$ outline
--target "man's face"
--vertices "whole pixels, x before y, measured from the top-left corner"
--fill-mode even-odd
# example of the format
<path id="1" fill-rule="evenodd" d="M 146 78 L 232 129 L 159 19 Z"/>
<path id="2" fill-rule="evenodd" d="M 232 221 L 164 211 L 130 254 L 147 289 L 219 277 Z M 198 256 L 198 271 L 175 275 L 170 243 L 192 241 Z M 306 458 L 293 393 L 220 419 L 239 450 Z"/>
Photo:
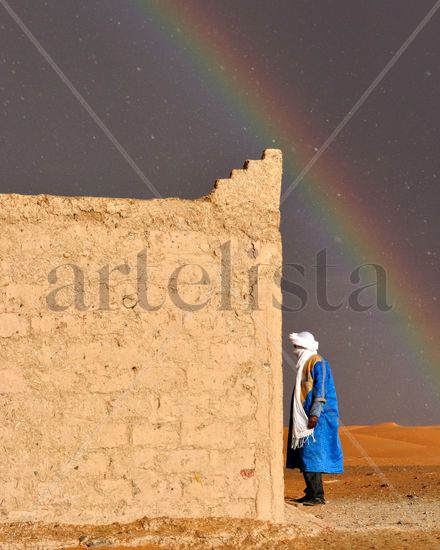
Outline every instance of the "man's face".
<path id="1" fill-rule="evenodd" d="M 293 344 L 293 352 L 295 356 L 298 356 L 300 351 L 306 348 L 304 348 L 295 344 Z"/>

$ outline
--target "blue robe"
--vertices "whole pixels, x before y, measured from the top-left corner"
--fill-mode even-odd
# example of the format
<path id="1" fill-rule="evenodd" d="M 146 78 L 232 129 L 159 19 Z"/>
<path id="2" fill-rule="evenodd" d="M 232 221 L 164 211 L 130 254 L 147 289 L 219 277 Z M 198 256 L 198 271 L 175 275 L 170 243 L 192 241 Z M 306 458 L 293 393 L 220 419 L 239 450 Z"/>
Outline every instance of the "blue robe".
<path id="1" fill-rule="evenodd" d="M 343 453 L 338 432 L 339 420 L 338 402 L 334 383 L 329 363 L 325 358 L 317 354 L 310 358 L 304 367 L 301 386 L 302 401 L 305 412 L 308 416 L 314 400 L 324 402 L 323 408 L 314 431 L 315 443 L 310 436 L 303 447 L 295 449 L 291 449 L 292 433 L 292 408 L 294 392 L 292 394 L 288 437 L 287 442 L 286 468 L 298 468 L 302 471 L 340 474 L 344 473 L 343 464 Z"/>

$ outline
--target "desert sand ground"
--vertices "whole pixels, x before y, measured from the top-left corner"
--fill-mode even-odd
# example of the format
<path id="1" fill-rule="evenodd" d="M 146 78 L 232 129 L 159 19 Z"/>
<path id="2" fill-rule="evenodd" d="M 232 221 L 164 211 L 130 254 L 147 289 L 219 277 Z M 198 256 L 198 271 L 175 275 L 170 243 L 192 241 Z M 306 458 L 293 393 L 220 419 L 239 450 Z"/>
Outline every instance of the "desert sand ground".
<path id="1" fill-rule="evenodd" d="M 109 526 L 19 525 L 0 525 L 0 549 L 31 548 L 35 549 L 126 548 L 140 548 L 147 550 L 168 548 L 205 549 L 217 548 L 228 549 L 338 549 L 406 548 L 431 549 L 440 548 L 440 426 L 422 427 L 407 427 L 388 423 L 372 426 L 353 426 L 341 429 L 341 437 L 344 450 L 346 473 L 342 475 L 325 475 L 324 479 L 327 505 L 309 508 L 293 503 L 292 499 L 303 495 L 303 476 L 296 470 L 285 470 L 286 523 L 282 525 L 250 520 L 233 520 L 224 518 L 198 519 L 142 519 L 129 525 L 114 524 Z"/>

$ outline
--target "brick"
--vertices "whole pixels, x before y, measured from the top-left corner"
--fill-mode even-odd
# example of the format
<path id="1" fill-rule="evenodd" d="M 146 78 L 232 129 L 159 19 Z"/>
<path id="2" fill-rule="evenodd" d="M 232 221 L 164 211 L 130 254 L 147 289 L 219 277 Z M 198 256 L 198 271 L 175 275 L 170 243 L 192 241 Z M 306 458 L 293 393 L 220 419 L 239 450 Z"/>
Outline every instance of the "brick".
<path id="1" fill-rule="evenodd" d="M 159 451 L 154 448 L 146 447 L 140 448 L 131 446 L 111 450 L 113 451 L 107 453 L 107 461 L 110 462 L 110 468 L 114 476 L 127 475 L 129 478 L 135 471 L 143 469 L 146 470 L 151 470 L 155 468 L 155 462 L 158 455 Z"/>
<path id="2" fill-rule="evenodd" d="M 9 368 L 7 369 L 0 369 L 0 393 L 18 393 L 23 392 L 26 388 L 26 381 L 24 377 L 23 371 L 17 368 L 13 369 Z"/>
<path id="3" fill-rule="evenodd" d="M 8 284 L 5 289 L 5 297 L 8 307 L 12 308 L 16 311 L 18 311 L 20 307 L 26 307 L 26 309 L 36 309 L 40 310 L 45 307 L 45 287 L 31 284 Z"/>
<path id="4" fill-rule="evenodd" d="M 0 313 L 0 337 L 5 338 L 13 336 L 25 336 L 28 332 L 28 322 L 26 318 L 22 315 L 14 313 Z"/>
<path id="5" fill-rule="evenodd" d="M 236 470 L 228 473 L 227 478 L 227 485 L 234 488 L 234 496 L 238 498 L 256 498 L 257 488 L 257 478 L 254 469 L 244 470 L 246 475 L 241 475 L 242 469 L 236 468 Z"/>
<path id="6" fill-rule="evenodd" d="M 184 483 L 183 492 L 185 497 L 200 499 L 207 502 L 210 502 L 212 498 L 217 499 L 226 499 L 232 489 L 228 484 L 227 479 L 223 476 L 207 476 L 195 474 L 188 482 Z"/>
<path id="7" fill-rule="evenodd" d="M 182 446 L 190 446 L 200 448 L 229 448 L 234 445 L 230 438 L 229 427 L 227 424 L 213 418 L 204 418 L 190 417 L 183 419 L 182 424 L 181 442 Z"/>
<path id="8" fill-rule="evenodd" d="M 162 453 L 159 457 L 159 463 L 164 472 L 180 472 L 203 471 L 209 471 L 209 455 L 208 450 L 202 449 L 177 449 L 166 453 Z"/>
<path id="9" fill-rule="evenodd" d="M 108 456 L 102 452 L 87 452 L 86 456 L 83 456 L 78 460 L 73 463 L 72 467 L 78 471 L 82 473 L 90 474 L 94 476 L 98 476 L 104 474 L 109 470 L 109 466 L 110 460 Z"/>
<path id="10" fill-rule="evenodd" d="M 255 468 L 256 453 L 256 449 L 255 445 L 250 445 L 244 448 L 236 447 L 230 450 L 224 449 L 211 449 L 209 452 L 209 461 L 210 469 L 214 472 L 221 472 L 238 471 L 242 469 L 250 469 Z"/>
<path id="11" fill-rule="evenodd" d="M 254 518 L 256 514 L 256 507 L 254 498 L 248 498 L 233 501 L 221 502 L 210 507 L 209 512 L 210 516 L 214 517 L 226 515 L 227 516 L 245 518 Z"/>
<path id="12" fill-rule="evenodd" d="M 128 444 L 127 427 L 125 423 L 116 424 L 111 422 L 111 420 L 104 418 L 103 424 L 99 423 L 91 428 L 89 432 L 91 438 L 90 443 L 90 448 L 103 448 L 122 447 Z"/>
<path id="13" fill-rule="evenodd" d="M 200 391 L 219 391 L 223 388 L 228 387 L 228 381 L 236 374 L 236 370 L 226 366 L 219 366 L 216 368 L 207 367 L 203 364 L 197 363 L 187 364 L 187 377 L 189 386 L 192 388 L 196 387 Z"/>
<path id="14" fill-rule="evenodd" d="M 118 499 L 125 499 L 130 500 L 133 496 L 133 487 L 130 481 L 122 479 L 105 479 L 96 483 L 96 488 L 98 492 L 102 493 L 102 496 L 107 499 L 112 500 L 116 497 Z"/>
<path id="15" fill-rule="evenodd" d="M 179 443 L 179 438 L 180 422 L 144 422 L 134 426 L 132 435 L 133 445 L 139 445 L 153 447 L 173 447 Z"/>

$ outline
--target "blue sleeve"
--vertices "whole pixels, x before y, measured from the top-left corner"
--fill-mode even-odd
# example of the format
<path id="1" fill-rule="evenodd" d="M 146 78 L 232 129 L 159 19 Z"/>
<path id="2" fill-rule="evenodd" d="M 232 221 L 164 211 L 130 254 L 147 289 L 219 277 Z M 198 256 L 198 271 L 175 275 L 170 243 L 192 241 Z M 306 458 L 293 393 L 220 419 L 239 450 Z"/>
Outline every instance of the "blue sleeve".
<path id="1" fill-rule="evenodd" d="M 325 361 L 318 361 L 314 366 L 312 372 L 313 379 L 312 400 L 314 402 L 316 401 L 324 403 L 326 402 L 326 398 L 325 394 L 326 388 L 325 383 L 326 381 L 327 369 Z"/>
<path id="2" fill-rule="evenodd" d="M 320 401 L 314 401 L 311 407 L 309 414 L 309 416 L 315 416 L 319 417 L 321 413 L 324 406 L 324 402 Z"/>

